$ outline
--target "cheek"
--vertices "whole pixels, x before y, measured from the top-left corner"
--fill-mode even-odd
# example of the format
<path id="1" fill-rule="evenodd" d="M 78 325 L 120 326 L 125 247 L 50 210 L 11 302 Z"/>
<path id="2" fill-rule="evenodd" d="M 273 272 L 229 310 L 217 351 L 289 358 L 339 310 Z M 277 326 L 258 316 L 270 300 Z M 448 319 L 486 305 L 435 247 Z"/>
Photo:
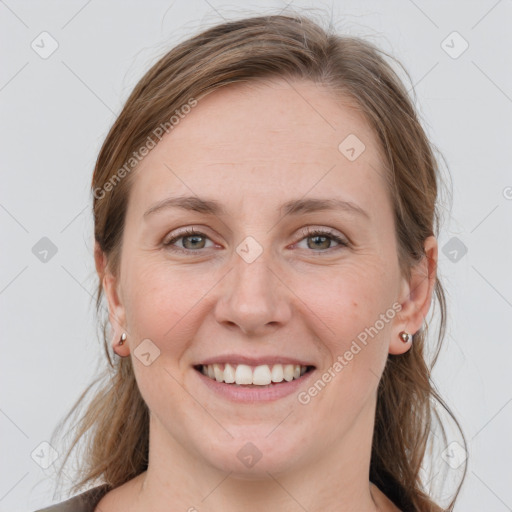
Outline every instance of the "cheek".
<path id="1" fill-rule="evenodd" d="M 328 325 L 332 325 L 334 330 L 344 329 L 357 326 L 362 327 L 370 321 L 374 322 L 383 311 L 392 305 L 389 302 L 393 296 L 391 292 L 391 279 L 385 276 L 390 276 L 391 272 L 386 272 L 377 262 L 371 265 L 366 262 L 344 266 L 326 276 L 321 289 L 311 283 L 305 285 L 304 294 L 308 289 L 310 297 L 312 289 L 317 288 L 314 298 L 315 307 L 322 315 Z"/>
<path id="2" fill-rule="evenodd" d="M 378 258 L 369 259 L 341 267 L 324 278 L 315 279 L 313 284 L 309 279 L 303 281 L 297 294 L 301 297 L 308 297 L 307 305 L 310 310 L 308 314 L 310 318 L 317 317 L 316 325 L 321 326 L 315 331 L 320 335 L 322 344 L 326 347 L 333 362 L 340 356 L 346 355 L 346 359 L 350 359 L 348 366 L 350 372 L 360 367 L 375 368 L 377 373 L 385 358 L 388 350 L 387 342 L 395 311 L 392 307 L 395 298 L 394 291 L 396 287 L 393 283 L 396 274 L 392 268 L 384 269 L 384 262 Z"/>
<path id="3" fill-rule="evenodd" d="M 170 264 L 161 261 L 155 262 L 138 260 L 126 266 L 127 285 L 125 302 L 127 318 L 131 328 L 139 337 L 152 339 L 162 351 L 179 350 L 179 339 L 186 339 L 185 332 L 190 314 L 208 289 L 213 285 L 211 275 L 199 275 L 195 272 L 188 272 L 182 268 L 171 268 Z M 173 339 L 173 343 L 168 342 Z"/>
<path id="4" fill-rule="evenodd" d="M 126 313 L 130 329 L 136 341 L 131 347 L 135 375 L 139 389 L 150 410 L 165 424 L 166 404 L 173 403 L 176 415 L 180 409 L 184 415 L 188 414 L 186 407 L 195 407 L 184 392 L 182 385 L 185 373 L 190 369 L 187 361 L 183 356 L 192 340 L 196 325 L 195 313 L 199 300 L 212 285 L 211 277 L 189 273 L 181 268 L 174 268 L 166 261 L 152 261 L 148 256 L 144 261 L 141 257 L 138 261 L 134 259 L 125 265 Z M 139 342 L 144 339 L 150 339 L 160 351 L 158 356 L 148 367 L 141 363 L 134 352 Z"/>

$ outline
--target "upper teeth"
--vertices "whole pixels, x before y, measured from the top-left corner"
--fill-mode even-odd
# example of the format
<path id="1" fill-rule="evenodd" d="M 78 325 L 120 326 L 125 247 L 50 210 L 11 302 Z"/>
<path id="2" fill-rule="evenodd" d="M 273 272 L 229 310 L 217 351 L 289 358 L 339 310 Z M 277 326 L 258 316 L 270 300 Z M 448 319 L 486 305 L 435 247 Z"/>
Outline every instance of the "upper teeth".
<path id="1" fill-rule="evenodd" d="M 201 365 L 201 370 L 203 374 L 220 382 L 228 383 L 261 385 L 268 385 L 272 382 L 292 381 L 293 379 L 297 379 L 307 371 L 307 366 L 288 364 L 275 364 L 270 367 L 269 365 L 261 365 L 253 367 L 244 364 L 232 365 L 228 363 L 222 364 Z"/>

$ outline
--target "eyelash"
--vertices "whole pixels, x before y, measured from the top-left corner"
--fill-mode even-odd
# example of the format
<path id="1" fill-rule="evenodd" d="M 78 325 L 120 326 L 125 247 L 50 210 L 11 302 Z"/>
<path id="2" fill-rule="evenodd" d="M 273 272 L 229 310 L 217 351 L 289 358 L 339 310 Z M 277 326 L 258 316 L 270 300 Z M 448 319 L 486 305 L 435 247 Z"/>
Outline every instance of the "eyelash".
<path id="1" fill-rule="evenodd" d="M 339 246 L 329 249 L 334 250 L 349 246 L 349 243 L 344 239 L 340 237 L 333 232 L 327 230 L 319 229 L 309 230 L 308 228 L 304 228 L 300 233 L 301 239 L 300 237 L 299 242 L 309 237 L 313 237 L 317 236 L 329 238 L 339 244 Z M 193 250 L 175 247 L 172 245 L 181 238 L 185 238 L 189 236 L 198 236 L 209 239 L 209 237 L 203 233 L 197 231 L 193 228 L 189 228 L 179 233 L 171 239 L 163 243 L 163 246 L 174 252 L 188 253 L 201 252 Z M 320 254 L 330 251 L 329 250 L 313 251 L 315 253 Z"/>

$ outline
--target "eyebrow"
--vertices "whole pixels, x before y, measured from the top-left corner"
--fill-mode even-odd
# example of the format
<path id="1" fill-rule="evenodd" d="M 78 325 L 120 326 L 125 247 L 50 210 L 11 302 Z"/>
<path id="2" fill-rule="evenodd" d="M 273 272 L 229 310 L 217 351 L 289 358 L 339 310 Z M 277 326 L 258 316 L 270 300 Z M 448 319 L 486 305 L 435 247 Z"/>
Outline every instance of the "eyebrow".
<path id="1" fill-rule="evenodd" d="M 309 198 L 305 199 L 293 200 L 284 204 L 281 209 L 284 213 L 284 215 L 294 215 L 310 213 L 321 211 L 334 210 L 338 209 L 346 212 L 360 215 L 368 219 L 370 218 L 367 212 L 355 203 L 334 198 L 325 199 L 315 198 Z"/>
<path id="2" fill-rule="evenodd" d="M 190 211 L 194 211 L 205 214 L 214 215 L 221 215 L 226 213 L 219 201 L 202 199 L 195 196 L 189 196 L 187 197 L 175 197 L 167 198 L 157 203 L 148 209 L 144 214 L 144 218 L 158 211 L 171 208 L 178 208 Z"/>
<path id="3" fill-rule="evenodd" d="M 324 198 L 305 198 L 289 201 L 283 204 L 279 210 L 284 215 L 297 215 L 338 209 L 350 213 L 359 215 L 369 219 L 368 213 L 355 203 L 334 198 L 322 199 Z M 226 215 L 226 211 L 218 201 L 210 199 L 203 199 L 196 196 L 185 196 L 183 197 L 171 197 L 163 200 L 150 207 L 142 216 L 145 218 L 154 213 L 165 209 L 176 208 L 215 216 L 222 215 Z"/>

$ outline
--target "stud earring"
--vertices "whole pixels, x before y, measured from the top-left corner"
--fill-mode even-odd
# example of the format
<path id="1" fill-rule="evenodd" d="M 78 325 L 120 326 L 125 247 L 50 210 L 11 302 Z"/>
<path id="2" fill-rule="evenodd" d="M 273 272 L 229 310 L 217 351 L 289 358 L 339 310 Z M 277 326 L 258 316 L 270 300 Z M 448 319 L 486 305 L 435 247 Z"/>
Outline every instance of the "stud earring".
<path id="1" fill-rule="evenodd" d="M 413 336 L 413 335 L 404 331 L 399 332 L 399 336 L 402 342 L 405 343 L 412 342 Z"/>
<path id="2" fill-rule="evenodd" d="M 124 343 L 127 338 L 126 332 L 123 332 L 120 339 L 118 343 L 118 345 L 123 345 Z"/>

